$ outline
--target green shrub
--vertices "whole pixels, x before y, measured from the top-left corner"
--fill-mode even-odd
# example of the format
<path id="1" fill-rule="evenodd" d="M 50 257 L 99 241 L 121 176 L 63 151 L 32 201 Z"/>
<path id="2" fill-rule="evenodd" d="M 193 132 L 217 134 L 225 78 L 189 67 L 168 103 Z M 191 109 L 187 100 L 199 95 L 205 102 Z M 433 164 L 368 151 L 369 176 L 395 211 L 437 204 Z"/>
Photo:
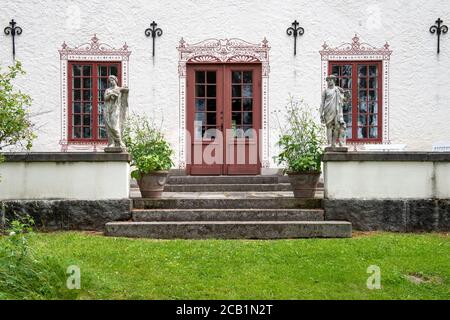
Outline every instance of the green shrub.
<path id="1" fill-rule="evenodd" d="M 6 240 L 0 248 L 0 299 L 28 300 L 55 299 L 77 299 L 79 292 L 67 289 L 66 283 L 68 275 L 66 274 L 65 269 L 55 257 L 39 257 L 33 252 L 29 246 L 29 237 L 33 235 L 32 228 L 34 222 L 31 217 L 27 216 L 26 217 L 12 221 L 9 225 L 7 232 Z"/>
<path id="2" fill-rule="evenodd" d="M 136 169 L 131 174 L 133 178 L 139 179 L 141 175 L 162 170 L 169 170 L 174 164 L 171 158 L 173 154 L 173 150 L 170 145 L 166 140 L 161 130 L 145 116 L 134 114 L 128 119 L 124 129 L 123 140 L 126 147 L 132 158 L 132 164 Z"/>
<path id="3" fill-rule="evenodd" d="M 30 96 L 21 92 L 20 90 L 15 90 L 13 83 L 15 78 L 19 75 L 24 75 L 25 71 L 22 69 L 22 65 L 18 60 L 14 65 L 8 67 L 8 71 L 4 72 L 0 71 L 0 149 L 5 148 L 10 146 L 21 145 L 28 150 L 30 150 L 32 146 L 32 142 L 36 137 L 33 131 L 33 126 L 29 118 L 29 107 L 32 101 Z"/>
<path id="4" fill-rule="evenodd" d="M 321 160 L 323 152 L 323 146 L 325 143 L 325 136 L 324 129 L 316 120 L 310 107 L 305 104 L 302 100 L 296 100 L 291 96 L 289 102 L 285 107 L 285 121 L 279 125 L 281 132 L 279 140 L 277 144 L 280 147 L 281 151 L 277 157 L 275 157 L 279 165 L 284 165 L 289 172 L 321 172 Z"/>

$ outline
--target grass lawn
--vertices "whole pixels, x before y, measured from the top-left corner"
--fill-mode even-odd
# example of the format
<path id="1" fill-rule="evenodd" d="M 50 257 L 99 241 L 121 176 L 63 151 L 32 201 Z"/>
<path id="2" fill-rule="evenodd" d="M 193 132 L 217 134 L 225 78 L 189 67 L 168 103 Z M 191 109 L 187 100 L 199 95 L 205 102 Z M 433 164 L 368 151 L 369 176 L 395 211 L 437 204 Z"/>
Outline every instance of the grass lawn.
<path id="1" fill-rule="evenodd" d="M 351 239 L 323 239 L 267 241 L 224 241 L 218 240 L 196 241 L 162 241 L 138 239 L 109 238 L 96 234 L 73 232 L 38 234 L 31 236 L 29 243 L 38 256 L 56 256 L 64 266 L 77 265 L 81 268 L 82 299 L 450 299 L 450 236 L 446 234 L 399 234 L 385 233 L 357 234 Z M 381 290 L 368 290 L 366 284 L 368 274 L 367 269 L 371 264 L 381 267 Z M 0 238 L 0 246 L 4 239 Z"/>

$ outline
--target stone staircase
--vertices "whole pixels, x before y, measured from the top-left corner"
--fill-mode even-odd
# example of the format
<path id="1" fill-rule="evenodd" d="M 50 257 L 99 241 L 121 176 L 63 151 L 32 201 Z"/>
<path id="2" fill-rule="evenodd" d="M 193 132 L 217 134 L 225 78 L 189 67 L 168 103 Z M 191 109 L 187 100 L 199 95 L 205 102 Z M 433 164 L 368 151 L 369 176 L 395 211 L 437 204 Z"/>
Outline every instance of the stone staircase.
<path id="1" fill-rule="evenodd" d="M 106 235 L 111 236 L 136 237 L 162 239 L 277 239 L 300 238 L 338 238 L 351 237 L 352 228 L 350 223 L 338 221 L 325 221 L 322 206 L 323 195 L 319 191 L 315 198 L 307 199 L 297 199 L 293 197 L 287 177 L 277 176 L 171 176 L 169 180 L 162 199 L 141 199 L 139 190 L 134 185 L 131 194 L 133 201 L 132 221 L 114 222 L 106 224 Z"/>

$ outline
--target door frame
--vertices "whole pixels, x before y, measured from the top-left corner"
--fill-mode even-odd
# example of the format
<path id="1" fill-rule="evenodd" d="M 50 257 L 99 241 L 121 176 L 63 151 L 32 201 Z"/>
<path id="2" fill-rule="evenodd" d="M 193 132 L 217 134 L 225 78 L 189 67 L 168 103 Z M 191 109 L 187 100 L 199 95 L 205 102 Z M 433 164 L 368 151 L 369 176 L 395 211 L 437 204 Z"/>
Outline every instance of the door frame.
<path id="1" fill-rule="evenodd" d="M 257 175 L 261 174 L 261 149 L 262 145 L 261 141 L 262 117 L 262 68 L 261 63 L 256 62 L 254 63 L 208 63 L 203 64 L 197 63 L 188 63 L 186 67 L 186 112 L 185 117 L 186 121 L 185 125 L 186 129 L 190 134 L 190 139 L 186 139 L 186 174 L 191 175 Z M 217 143 L 214 141 L 196 141 L 194 129 L 195 101 L 195 72 L 199 70 L 206 71 L 216 70 L 221 76 L 216 76 L 216 92 L 217 102 L 216 117 L 221 120 L 216 120 L 217 128 L 221 130 L 223 135 L 221 153 L 223 164 L 201 165 L 195 164 L 195 170 L 203 169 L 203 173 L 193 172 L 193 163 L 192 146 L 201 145 L 203 146 Z M 252 113 L 253 121 L 252 126 L 256 133 L 256 138 L 242 140 L 233 138 L 233 142 L 228 141 L 226 131 L 231 124 L 232 102 L 232 84 L 231 73 L 234 69 L 241 71 L 253 71 L 253 106 Z M 257 164 L 227 164 L 228 155 L 227 151 L 230 144 L 232 145 L 234 155 L 236 145 L 244 145 L 248 146 L 256 144 L 257 159 Z M 246 147 L 245 152 L 247 153 L 251 147 Z"/>

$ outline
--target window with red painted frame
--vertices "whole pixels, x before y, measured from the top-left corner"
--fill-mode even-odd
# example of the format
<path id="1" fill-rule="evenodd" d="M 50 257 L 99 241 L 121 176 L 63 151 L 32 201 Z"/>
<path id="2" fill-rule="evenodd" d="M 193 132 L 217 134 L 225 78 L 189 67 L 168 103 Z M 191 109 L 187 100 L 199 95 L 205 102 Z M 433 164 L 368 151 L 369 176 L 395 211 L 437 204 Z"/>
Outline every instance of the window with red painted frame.
<path id="1" fill-rule="evenodd" d="M 347 140 L 350 142 L 382 142 L 382 136 L 382 65 L 381 61 L 345 61 L 333 62 L 329 62 L 329 74 L 337 75 L 338 81 L 337 85 L 346 90 L 351 92 L 351 98 L 343 107 L 344 119 L 347 125 Z"/>
<path id="2" fill-rule="evenodd" d="M 68 140 L 72 142 L 107 142 L 106 132 L 103 113 L 104 105 L 104 93 L 108 86 L 108 77 L 115 74 L 121 83 L 121 62 L 76 62 L 69 62 L 69 71 L 68 82 L 69 96 L 68 107 L 69 105 L 68 120 Z"/>

